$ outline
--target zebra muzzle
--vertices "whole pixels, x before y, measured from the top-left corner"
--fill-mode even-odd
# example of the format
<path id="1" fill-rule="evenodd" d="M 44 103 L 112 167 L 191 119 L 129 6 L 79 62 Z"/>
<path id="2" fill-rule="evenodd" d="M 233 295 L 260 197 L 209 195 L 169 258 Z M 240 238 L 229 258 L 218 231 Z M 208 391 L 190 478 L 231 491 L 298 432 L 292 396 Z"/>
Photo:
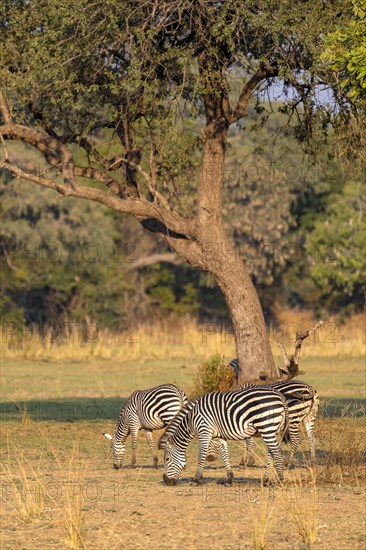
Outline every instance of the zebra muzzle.
<path id="1" fill-rule="evenodd" d="M 164 483 L 169 486 L 173 486 L 176 485 L 177 481 L 177 479 L 171 478 L 169 478 L 164 472 L 163 477 Z"/>

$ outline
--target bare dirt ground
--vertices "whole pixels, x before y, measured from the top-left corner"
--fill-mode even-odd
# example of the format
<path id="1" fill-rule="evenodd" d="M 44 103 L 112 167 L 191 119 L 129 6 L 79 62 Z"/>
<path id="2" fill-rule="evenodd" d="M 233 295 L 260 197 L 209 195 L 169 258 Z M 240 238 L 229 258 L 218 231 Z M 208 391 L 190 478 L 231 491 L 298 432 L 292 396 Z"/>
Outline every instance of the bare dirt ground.
<path id="1" fill-rule="evenodd" d="M 113 471 L 110 444 L 101 434 L 104 429 L 113 430 L 114 422 L 31 422 L 27 425 L 8 421 L 2 423 L 1 472 L 1 505 L 2 525 L 1 548 L 5 550 L 45 548 L 67 548 L 70 543 L 68 532 L 71 523 L 81 527 L 81 547 L 93 549 L 195 549 L 204 550 L 214 548 L 238 550 L 261 547 L 258 542 L 261 532 L 266 531 L 268 541 L 267 548 L 277 550 L 297 548 L 330 549 L 364 549 L 366 507 L 364 483 L 364 464 L 357 477 L 343 468 L 332 483 L 327 483 L 325 466 L 320 464 L 312 472 L 302 466 L 287 472 L 285 486 L 261 487 L 262 467 L 238 469 L 241 447 L 237 442 L 230 443 L 231 461 L 234 466 L 235 482 L 231 488 L 217 483 L 224 473 L 221 463 L 206 469 L 204 483 L 199 487 L 189 485 L 189 478 L 194 475 L 197 457 L 197 442 L 189 445 L 187 467 L 176 487 L 166 487 L 162 481 L 162 466 L 153 470 L 144 435 L 139 436 L 138 467 Z M 21 517 L 21 511 L 33 495 L 42 512 L 30 522 Z M 303 528 L 315 536 L 313 545 L 302 543 L 297 519 L 302 519 Z M 127 441 L 126 465 L 130 456 L 130 440 Z M 252 538 L 256 532 L 257 546 Z M 314 474 L 318 480 L 314 485 Z M 320 451 L 319 462 L 323 460 Z"/>

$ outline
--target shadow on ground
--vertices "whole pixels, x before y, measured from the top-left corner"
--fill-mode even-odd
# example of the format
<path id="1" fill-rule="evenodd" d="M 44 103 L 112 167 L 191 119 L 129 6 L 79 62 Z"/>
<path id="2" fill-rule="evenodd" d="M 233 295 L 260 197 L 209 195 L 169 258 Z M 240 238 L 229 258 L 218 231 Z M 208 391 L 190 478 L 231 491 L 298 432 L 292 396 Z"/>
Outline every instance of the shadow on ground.
<path id="1" fill-rule="evenodd" d="M 61 399 L 39 400 L 19 402 L 3 402 L 0 406 L 0 413 L 1 421 L 19 421 L 27 415 L 31 421 L 53 421 L 58 422 L 97 421 L 114 420 L 118 418 L 119 413 L 127 398 L 79 398 L 71 399 L 67 399 Z"/>
<path id="2" fill-rule="evenodd" d="M 33 421 L 47 421 L 64 422 L 91 421 L 95 422 L 109 420 L 116 420 L 122 407 L 126 401 L 126 397 L 120 398 L 86 398 L 38 400 L 19 402 L 4 402 L 0 404 L 0 417 L 1 421 L 20 421 L 24 415 L 28 415 L 29 419 Z M 366 401 L 362 399 L 323 399 L 321 402 L 320 413 L 323 417 L 328 418 L 345 416 L 346 417 L 364 417 L 366 414 Z"/>

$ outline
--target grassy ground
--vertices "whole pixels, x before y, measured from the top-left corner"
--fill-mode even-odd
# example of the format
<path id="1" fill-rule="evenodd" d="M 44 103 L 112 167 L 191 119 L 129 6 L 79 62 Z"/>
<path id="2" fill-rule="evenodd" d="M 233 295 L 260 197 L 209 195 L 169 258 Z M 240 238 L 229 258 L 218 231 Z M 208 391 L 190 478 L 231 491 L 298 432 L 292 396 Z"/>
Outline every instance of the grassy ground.
<path id="1" fill-rule="evenodd" d="M 194 475 L 198 444 L 194 441 L 189 445 L 187 469 L 176 487 L 166 487 L 162 482 L 162 467 L 154 469 L 143 434 L 139 437 L 138 467 L 113 471 L 110 445 L 100 432 L 113 431 L 116 416 L 123 401 L 133 390 L 168 381 L 176 383 L 188 392 L 192 388 L 196 366 L 202 357 L 188 355 L 161 360 L 153 358 L 143 360 L 98 359 L 86 361 L 46 361 L 4 360 L 2 370 L 2 423 L 1 452 L 2 532 L 1 547 L 5 549 L 61 548 L 74 547 L 119 549 L 150 548 L 174 549 L 183 548 L 205 550 L 215 546 L 225 549 L 265 548 L 276 549 L 306 548 L 323 549 L 360 549 L 365 547 L 365 468 L 364 439 L 365 424 L 364 395 L 365 372 L 362 357 L 305 357 L 300 364 L 306 375 L 302 377 L 317 388 L 321 397 L 323 415 L 318 421 L 317 465 L 314 470 L 306 469 L 307 445 L 303 444 L 298 457 L 298 467 L 287 472 L 285 487 L 273 486 L 264 490 L 260 484 L 265 456 L 263 445 L 256 441 L 256 453 L 260 467 L 238 469 L 242 445 L 235 442 L 229 444 L 236 481 L 231 488 L 216 483 L 224 474 L 221 462 L 205 471 L 205 483 L 199 487 L 191 487 L 188 479 Z M 131 454 L 128 442 L 126 464 Z"/>

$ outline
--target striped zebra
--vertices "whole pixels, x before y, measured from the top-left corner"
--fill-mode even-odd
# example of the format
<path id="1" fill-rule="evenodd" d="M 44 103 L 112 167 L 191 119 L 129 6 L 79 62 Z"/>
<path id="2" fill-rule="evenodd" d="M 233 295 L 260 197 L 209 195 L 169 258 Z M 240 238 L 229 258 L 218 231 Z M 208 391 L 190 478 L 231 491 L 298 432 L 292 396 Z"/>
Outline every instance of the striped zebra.
<path id="1" fill-rule="evenodd" d="M 294 455 L 298 448 L 300 441 L 300 426 L 303 422 L 310 445 L 310 451 L 311 461 L 315 463 L 316 449 L 314 427 L 319 405 L 319 398 L 315 389 L 311 386 L 301 381 L 295 380 L 288 380 L 271 383 L 265 386 L 276 390 L 282 393 L 286 399 L 289 413 L 289 420 L 288 435 L 290 443 L 290 453 L 288 459 L 288 465 L 292 462 Z M 245 440 L 244 445 L 244 452 L 240 464 L 249 466 L 254 465 L 253 450 L 253 440 L 250 438 Z M 220 451 L 220 447 L 219 443 L 213 441 L 210 445 L 207 460 L 212 461 L 216 459 Z M 256 387 L 248 384 L 246 388 L 254 388 Z M 286 432 L 284 439 L 286 440 Z"/>
<path id="2" fill-rule="evenodd" d="M 153 466 L 157 467 L 158 459 L 152 434 L 151 432 L 162 428 L 168 424 L 188 401 L 187 397 L 183 391 L 175 385 L 171 384 L 164 384 L 153 388 L 140 391 L 136 391 L 132 393 L 121 410 L 117 423 L 114 436 L 108 433 L 103 434 L 107 439 L 112 440 L 112 444 L 114 460 L 114 468 L 118 469 L 122 467 L 126 439 L 131 433 L 132 443 L 132 456 L 130 465 L 134 466 L 136 462 L 136 453 L 138 430 L 145 430 L 147 442 L 153 457 Z"/>
<path id="3" fill-rule="evenodd" d="M 235 375 L 235 379 L 236 383 L 238 382 L 239 374 L 239 361 L 236 357 L 235 359 L 231 360 L 228 365 L 230 367 L 234 370 Z"/>
<path id="4" fill-rule="evenodd" d="M 228 480 L 230 484 L 234 476 L 230 465 L 227 444 L 227 440 L 241 440 L 252 436 L 256 433 L 260 434 L 266 443 L 268 450 L 268 460 L 263 482 L 268 483 L 269 470 L 273 461 L 279 479 L 283 480 L 283 469 L 282 452 L 277 440 L 277 434 L 285 428 L 288 422 L 288 412 L 284 396 L 276 390 L 260 387 L 254 388 L 223 392 L 213 392 L 205 395 L 187 404 L 178 414 L 169 425 L 159 441 L 159 449 L 165 449 L 163 481 L 168 485 L 175 485 L 182 470 L 186 463 L 186 448 L 193 437 L 198 437 L 199 441 L 198 467 L 193 481 L 198 482 L 202 479 L 202 473 L 210 441 L 217 440 L 220 445 L 220 449 L 225 466 Z"/>

